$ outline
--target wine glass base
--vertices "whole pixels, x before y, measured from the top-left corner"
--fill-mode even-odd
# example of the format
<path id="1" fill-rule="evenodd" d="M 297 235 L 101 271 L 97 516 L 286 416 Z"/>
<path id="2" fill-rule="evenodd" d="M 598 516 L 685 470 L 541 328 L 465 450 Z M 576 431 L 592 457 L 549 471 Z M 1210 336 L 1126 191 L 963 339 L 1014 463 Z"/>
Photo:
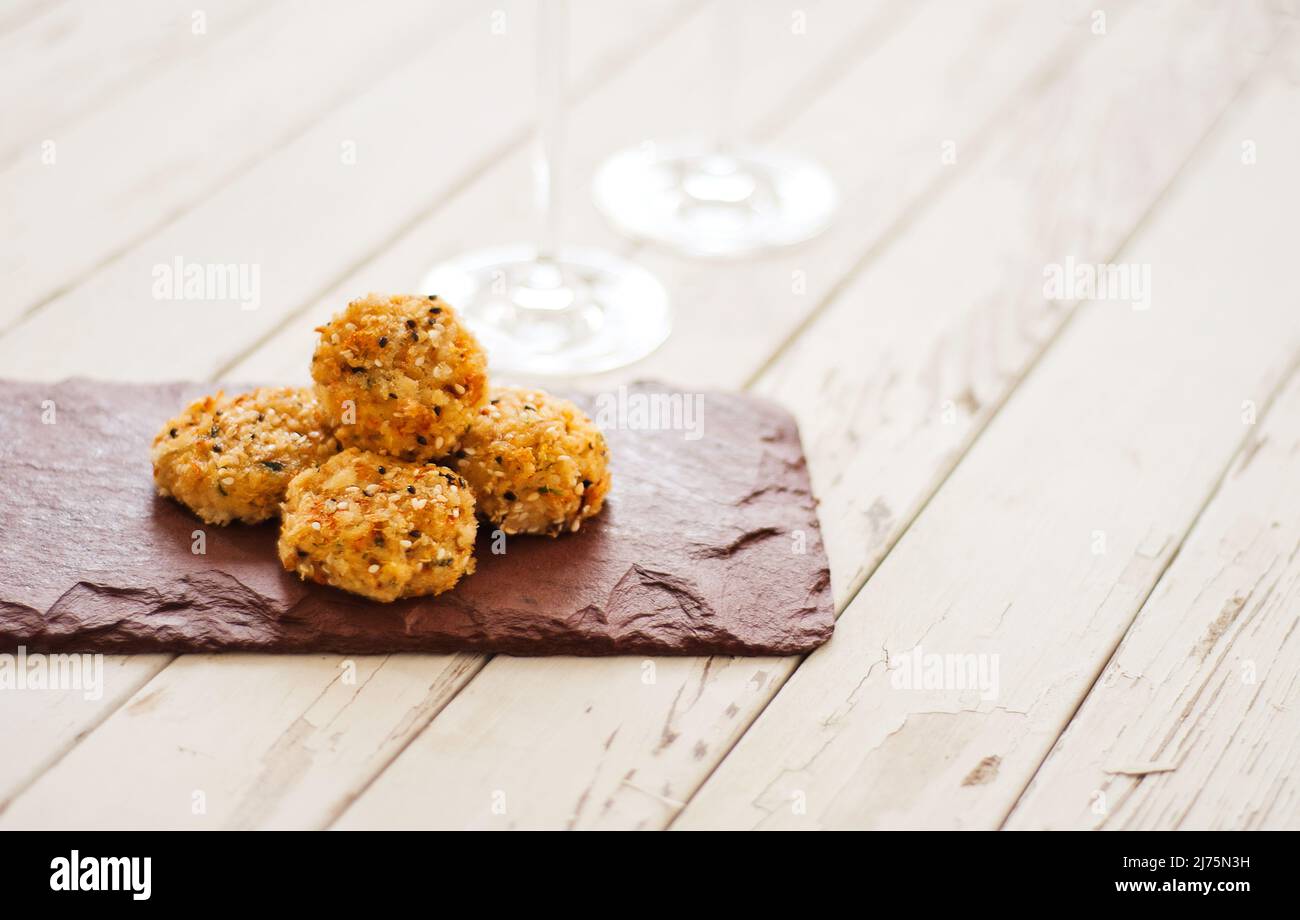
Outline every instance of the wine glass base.
<path id="1" fill-rule="evenodd" d="M 760 148 L 739 148 L 725 154 L 706 144 L 649 142 L 613 155 L 600 168 L 592 185 L 596 204 L 609 221 L 626 235 L 666 245 L 690 256 L 739 257 L 802 243 L 826 229 L 839 206 L 839 193 L 827 170 L 812 161 Z"/>
<path id="2" fill-rule="evenodd" d="M 521 376 L 572 376 L 601 372 L 628 365 L 648 355 L 666 339 L 671 329 L 671 314 L 667 292 L 652 274 L 627 260 L 600 250 L 564 249 L 555 260 L 539 260 L 534 248 L 522 245 L 487 249 L 465 254 L 432 270 L 422 281 L 422 291 L 440 296 L 457 308 L 488 353 L 491 369 Z"/>

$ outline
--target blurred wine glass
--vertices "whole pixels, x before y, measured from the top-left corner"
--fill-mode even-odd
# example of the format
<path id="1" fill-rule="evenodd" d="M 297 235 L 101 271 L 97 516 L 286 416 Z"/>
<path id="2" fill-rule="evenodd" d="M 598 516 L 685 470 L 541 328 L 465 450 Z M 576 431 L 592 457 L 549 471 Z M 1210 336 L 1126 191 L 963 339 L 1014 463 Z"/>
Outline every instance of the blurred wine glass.
<path id="1" fill-rule="evenodd" d="M 739 77 L 743 14 L 739 0 L 722 0 L 717 4 L 715 50 L 717 63 L 718 111 L 713 139 L 706 141 L 647 142 L 614 155 L 599 168 L 592 189 L 597 207 L 618 230 L 632 237 L 664 244 L 686 255 L 705 257 L 741 257 L 804 242 L 826 229 L 839 205 L 839 194 L 828 172 L 815 162 L 784 152 L 738 142 L 734 125 L 734 98 Z"/>
<path id="2" fill-rule="evenodd" d="M 457 305 L 487 350 L 493 369 L 521 375 L 569 376 L 606 371 L 639 360 L 660 345 L 672 330 L 668 293 L 647 270 L 609 252 L 561 245 L 560 235 L 565 116 L 565 68 L 568 21 L 567 0 L 538 0 L 537 72 L 538 120 L 533 183 L 541 225 L 537 243 L 508 245 L 466 253 L 428 272 L 422 288 Z"/>

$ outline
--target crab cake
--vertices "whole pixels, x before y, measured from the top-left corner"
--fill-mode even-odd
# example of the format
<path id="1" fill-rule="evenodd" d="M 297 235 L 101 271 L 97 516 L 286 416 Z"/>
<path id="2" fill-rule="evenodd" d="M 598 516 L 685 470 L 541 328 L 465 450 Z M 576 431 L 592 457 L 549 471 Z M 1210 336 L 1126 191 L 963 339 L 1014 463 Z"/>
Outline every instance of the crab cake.
<path id="1" fill-rule="evenodd" d="M 460 451 L 455 454 L 455 465 L 473 489 L 480 515 L 509 534 L 526 533 L 557 535 L 565 530 L 578 531 L 582 520 L 599 513 L 611 482 L 606 441 L 592 420 L 570 401 L 540 391 L 513 387 L 494 387 L 489 404 L 481 410 Z"/>
<path id="2" fill-rule="evenodd" d="M 154 440 L 151 451 L 154 476 L 160 494 L 176 498 L 209 523 L 224 525 L 236 520 L 257 523 L 276 516 L 290 480 L 303 469 L 317 465 L 340 449 L 326 426 L 311 388 L 263 388 L 229 398 L 221 392 L 193 402 L 183 413 L 167 422 Z"/>
<path id="3" fill-rule="evenodd" d="M 408 464 L 355 448 L 339 453 L 317 469 L 301 472 L 290 484 L 282 511 L 283 523 L 277 549 L 284 568 L 307 580 L 329 585 L 385 602 L 405 597 L 439 594 L 453 587 L 462 576 L 474 572 L 473 548 L 477 531 L 474 498 L 463 478 L 441 466 Z"/>
<path id="4" fill-rule="evenodd" d="M 355 447 L 407 460 L 425 460 L 443 456 L 456 449 L 487 394 L 486 358 L 477 341 L 461 322 L 452 307 L 435 297 L 372 294 L 351 302 L 345 310 L 317 330 L 321 335 L 310 367 L 317 394 L 329 418 L 336 424 L 336 436 L 345 447 Z"/>

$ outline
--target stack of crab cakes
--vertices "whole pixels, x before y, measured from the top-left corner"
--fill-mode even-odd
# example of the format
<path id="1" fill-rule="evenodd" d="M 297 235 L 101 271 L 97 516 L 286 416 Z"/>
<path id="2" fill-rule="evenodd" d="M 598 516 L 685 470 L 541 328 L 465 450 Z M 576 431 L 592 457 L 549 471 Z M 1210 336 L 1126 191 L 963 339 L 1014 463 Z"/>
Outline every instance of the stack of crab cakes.
<path id="1" fill-rule="evenodd" d="M 579 530 L 582 522 L 600 511 L 610 487 L 607 444 L 596 424 L 572 403 L 539 390 L 505 386 L 489 389 L 486 354 L 452 307 L 435 296 L 368 294 L 318 328 L 319 339 L 311 364 L 313 389 L 265 388 L 228 398 L 222 392 L 197 401 L 165 425 L 152 444 L 153 470 L 159 493 L 179 500 L 210 524 L 255 523 L 281 517 L 278 552 L 283 568 L 304 578 L 380 601 L 439 594 L 475 571 L 474 549 L 479 519 L 507 534 L 559 535 Z"/>

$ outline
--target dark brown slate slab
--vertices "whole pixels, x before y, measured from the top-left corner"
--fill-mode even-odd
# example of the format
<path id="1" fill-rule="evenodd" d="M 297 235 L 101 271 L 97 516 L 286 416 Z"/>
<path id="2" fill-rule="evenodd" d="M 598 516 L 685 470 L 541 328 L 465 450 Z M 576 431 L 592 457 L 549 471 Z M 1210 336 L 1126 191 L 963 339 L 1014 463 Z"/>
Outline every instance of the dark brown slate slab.
<path id="1" fill-rule="evenodd" d="M 575 534 L 558 538 L 512 537 L 503 556 L 492 553 L 489 527 L 480 528 L 477 573 L 439 597 L 384 605 L 299 580 L 281 570 L 274 551 L 277 525 L 214 527 L 154 491 L 147 448 L 156 430 L 186 402 L 214 388 L 196 384 L 135 385 L 73 380 L 55 384 L 0 381 L 0 648 L 113 653 L 234 651 L 368 653 L 477 650 L 518 654 L 789 654 L 807 651 L 830 638 L 833 621 L 828 569 L 797 428 L 788 412 L 744 394 L 704 393 L 701 438 L 689 439 L 682 430 L 607 429 L 615 482 L 604 511 Z M 628 396 L 670 392 L 658 384 L 629 387 Z M 195 531 L 206 533 L 206 555 L 191 552 Z M 578 398 L 592 412 L 594 399 Z"/>

